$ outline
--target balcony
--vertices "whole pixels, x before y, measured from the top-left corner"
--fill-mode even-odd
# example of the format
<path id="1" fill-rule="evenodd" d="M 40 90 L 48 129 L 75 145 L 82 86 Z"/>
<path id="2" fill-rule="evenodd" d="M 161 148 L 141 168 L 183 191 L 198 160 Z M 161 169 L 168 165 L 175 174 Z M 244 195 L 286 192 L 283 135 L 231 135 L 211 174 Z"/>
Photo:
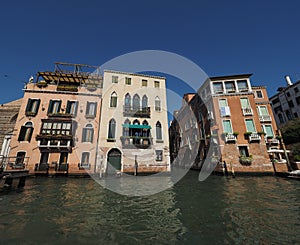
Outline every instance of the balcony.
<path id="1" fill-rule="evenodd" d="M 120 138 L 122 145 L 123 148 L 132 149 L 138 148 L 145 149 L 150 148 L 152 144 L 152 138 L 150 137 L 146 137 L 128 136 L 121 136 Z"/>
<path id="2" fill-rule="evenodd" d="M 71 135 L 54 134 L 53 134 L 40 134 L 36 136 L 36 139 L 39 140 L 72 140 L 73 138 L 73 136 Z"/>
<path id="3" fill-rule="evenodd" d="M 81 169 L 90 169 L 91 168 L 91 164 L 89 163 L 78 163 L 78 168 Z"/>
<path id="4" fill-rule="evenodd" d="M 237 138 L 236 135 L 235 135 L 231 133 L 227 133 L 226 135 L 225 133 L 225 142 L 227 143 L 232 142 L 236 142 Z"/>
<path id="5" fill-rule="evenodd" d="M 146 118 L 150 118 L 151 114 L 150 107 L 137 107 L 133 108 L 133 107 L 124 106 L 123 115 L 124 116 L 135 117 Z"/>
<path id="6" fill-rule="evenodd" d="M 260 122 L 271 122 L 271 116 L 269 115 L 259 115 L 259 118 Z"/>
<path id="7" fill-rule="evenodd" d="M 248 107 L 249 108 L 242 108 L 243 114 L 245 116 L 249 116 L 253 115 L 253 113 L 252 108 Z"/>
<path id="8" fill-rule="evenodd" d="M 67 140 L 63 139 L 59 140 L 47 139 L 41 139 L 43 140 L 38 140 L 38 147 L 41 149 L 46 149 L 50 150 L 54 152 L 60 152 L 60 150 L 65 149 L 66 149 L 69 151 L 71 151 L 72 147 L 72 139 Z"/>
<path id="9" fill-rule="evenodd" d="M 260 141 L 261 139 L 260 135 L 256 133 L 251 133 L 249 136 L 249 142 L 251 142 Z"/>
<path id="10" fill-rule="evenodd" d="M 4 166 L 4 170 L 17 170 L 26 169 L 28 163 L 29 157 L 25 157 L 21 156 L 22 157 L 3 157 L 1 160 L 0 165 Z"/>
<path id="11" fill-rule="evenodd" d="M 268 144 L 274 145 L 278 145 L 280 142 L 278 139 L 269 137 L 266 137 L 265 142 Z"/>
<path id="12" fill-rule="evenodd" d="M 54 113 L 48 113 L 48 117 L 52 117 L 67 118 L 72 118 L 72 114 L 68 113 L 52 112 Z"/>

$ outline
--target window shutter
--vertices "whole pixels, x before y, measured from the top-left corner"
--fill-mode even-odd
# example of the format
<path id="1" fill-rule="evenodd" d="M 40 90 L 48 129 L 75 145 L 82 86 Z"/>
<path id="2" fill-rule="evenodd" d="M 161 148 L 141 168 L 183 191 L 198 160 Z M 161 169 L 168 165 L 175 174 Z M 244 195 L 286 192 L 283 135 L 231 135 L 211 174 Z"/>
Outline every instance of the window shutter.
<path id="1" fill-rule="evenodd" d="M 41 100 L 39 98 L 36 103 L 37 103 L 37 105 L 34 112 L 34 113 L 38 114 L 36 113 L 38 112 Z"/>
<path id="2" fill-rule="evenodd" d="M 32 137 L 33 131 L 34 129 L 33 128 L 29 128 L 29 131 L 28 142 L 30 142 Z"/>
<path id="3" fill-rule="evenodd" d="M 52 113 L 53 103 L 52 99 L 51 101 L 50 99 L 48 110 L 48 114 Z"/>
<path id="4" fill-rule="evenodd" d="M 29 112 L 31 108 L 32 103 L 32 99 L 29 98 L 28 101 L 26 108 L 26 112 Z"/>
<path id="5" fill-rule="evenodd" d="M 26 131 L 27 128 L 23 126 L 22 126 L 19 134 L 18 141 L 23 141 L 25 137 Z"/>
<path id="6" fill-rule="evenodd" d="M 71 102 L 69 101 L 67 101 L 66 113 L 70 113 L 71 111 Z"/>
<path id="7" fill-rule="evenodd" d="M 82 142 L 86 142 L 87 129 L 85 127 L 83 130 L 82 138 Z"/>

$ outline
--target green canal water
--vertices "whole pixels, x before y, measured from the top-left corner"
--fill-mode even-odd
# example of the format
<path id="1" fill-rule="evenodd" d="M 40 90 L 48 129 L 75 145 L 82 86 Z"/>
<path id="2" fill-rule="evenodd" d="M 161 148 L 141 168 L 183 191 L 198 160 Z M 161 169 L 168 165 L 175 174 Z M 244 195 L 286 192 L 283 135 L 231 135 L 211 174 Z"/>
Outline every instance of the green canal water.
<path id="1" fill-rule="evenodd" d="M 103 188 L 92 179 L 86 178 L 33 178 L 27 180 L 26 186 L 22 192 L 13 191 L 0 197 L 0 244 L 148 244 L 300 244 L 300 181 L 271 177 L 240 177 L 232 178 L 216 176 L 210 176 L 205 182 L 198 182 L 198 172 L 191 171 L 183 179 L 170 189 L 154 195 L 145 197 L 132 197 L 119 195 Z"/>

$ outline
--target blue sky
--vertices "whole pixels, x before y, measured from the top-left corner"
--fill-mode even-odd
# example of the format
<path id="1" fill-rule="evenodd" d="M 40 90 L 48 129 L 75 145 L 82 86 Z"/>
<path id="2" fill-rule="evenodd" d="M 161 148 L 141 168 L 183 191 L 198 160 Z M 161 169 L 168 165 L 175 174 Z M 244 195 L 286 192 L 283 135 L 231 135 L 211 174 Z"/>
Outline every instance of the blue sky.
<path id="1" fill-rule="evenodd" d="M 39 71 L 54 70 L 54 61 L 81 63 L 93 65 L 100 65 L 113 58 L 126 53 L 141 50 L 163 50 L 176 53 L 185 57 L 196 63 L 210 76 L 226 75 L 244 73 L 253 73 L 252 80 L 252 85 L 266 85 L 270 97 L 274 94 L 279 86 L 285 86 L 284 75 L 290 75 L 293 81 L 300 80 L 299 50 L 300 38 L 299 17 L 300 1 L 221 1 L 206 0 L 180 1 L 163 0 L 91 1 L 74 0 L 56 1 L 13 1 L 2 1 L 0 11 L 0 79 L 3 89 L 0 90 L 0 104 L 22 97 L 23 82 L 28 81 L 29 77 Z M 180 89 L 183 93 L 188 91 Z"/>

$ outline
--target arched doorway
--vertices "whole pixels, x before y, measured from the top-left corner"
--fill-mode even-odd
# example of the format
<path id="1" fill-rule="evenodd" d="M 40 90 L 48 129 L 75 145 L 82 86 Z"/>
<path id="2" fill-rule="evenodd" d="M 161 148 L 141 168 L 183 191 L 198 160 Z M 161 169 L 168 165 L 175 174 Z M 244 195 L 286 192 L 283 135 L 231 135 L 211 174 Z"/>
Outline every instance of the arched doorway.
<path id="1" fill-rule="evenodd" d="M 114 148 L 108 152 L 107 162 L 107 173 L 112 174 L 113 174 L 117 171 L 120 171 L 121 169 L 121 153 L 118 149 Z"/>

